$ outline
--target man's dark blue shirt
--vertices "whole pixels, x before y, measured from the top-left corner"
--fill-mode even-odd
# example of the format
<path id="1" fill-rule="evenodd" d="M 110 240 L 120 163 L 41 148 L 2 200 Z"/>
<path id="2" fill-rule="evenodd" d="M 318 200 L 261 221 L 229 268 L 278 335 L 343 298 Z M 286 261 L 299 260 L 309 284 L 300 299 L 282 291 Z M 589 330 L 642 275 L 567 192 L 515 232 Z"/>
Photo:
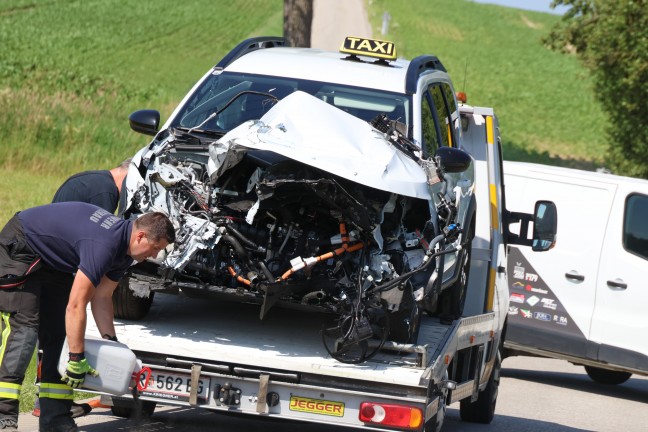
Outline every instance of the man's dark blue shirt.
<path id="1" fill-rule="evenodd" d="M 95 205 L 78 202 L 62 202 L 26 209 L 18 214 L 28 244 L 42 259 L 44 263 L 56 270 L 69 273 L 73 273 L 80 269 L 96 287 L 104 275 L 117 282 L 134 261 L 127 253 L 132 229 L 132 221 L 124 220 Z"/>

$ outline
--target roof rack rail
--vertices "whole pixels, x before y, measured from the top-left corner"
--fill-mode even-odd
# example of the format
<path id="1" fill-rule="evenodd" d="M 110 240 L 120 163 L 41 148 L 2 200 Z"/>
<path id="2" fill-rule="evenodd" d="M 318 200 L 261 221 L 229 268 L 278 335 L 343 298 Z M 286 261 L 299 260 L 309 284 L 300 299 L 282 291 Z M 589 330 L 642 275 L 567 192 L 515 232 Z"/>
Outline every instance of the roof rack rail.
<path id="1" fill-rule="evenodd" d="M 256 50 L 261 49 L 281 46 L 285 46 L 286 44 L 285 38 L 276 36 L 266 36 L 262 37 L 256 37 L 247 39 L 240 43 L 217 63 L 216 68 L 224 68 L 237 59 L 244 55 Z"/>
<path id="2" fill-rule="evenodd" d="M 416 88 L 419 75 L 426 70 L 439 70 L 445 72 L 447 72 L 440 60 L 436 56 L 428 55 L 422 55 L 424 56 L 419 56 L 410 61 L 406 74 L 406 93 L 416 93 Z"/>

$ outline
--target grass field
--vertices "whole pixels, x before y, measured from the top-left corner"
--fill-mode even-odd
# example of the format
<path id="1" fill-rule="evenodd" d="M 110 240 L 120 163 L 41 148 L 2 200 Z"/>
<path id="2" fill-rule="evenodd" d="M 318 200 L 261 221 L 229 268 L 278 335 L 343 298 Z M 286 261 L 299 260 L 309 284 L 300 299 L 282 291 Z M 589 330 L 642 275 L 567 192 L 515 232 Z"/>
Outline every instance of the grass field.
<path id="1" fill-rule="evenodd" d="M 0 146 L 0 222 L 2 226 L 17 210 L 49 202 L 55 190 L 68 175 L 86 169 L 111 168 L 147 143 L 148 138 L 130 131 L 126 117 L 136 109 L 153 108 L 161 112 L 163 121 L 200 76 L 239 41 L 255 35 L 282 35 L 282 0 L 194 0 L 187 2 L 172 0 L 3 0 L 0 4 Z M 602 136 L 606 121 L 594 100 L 589 76 L 574 58 L 547 51 L 540 41 L 559 17 L 463 1 L 439 0 L 373 0 L 367 5 L 375 37 L 396 41 L 400 55 L 409 59 L 421 54 L 436 54 L 455 79 L 456 89 L 468 92 L 470 104 L 494 107 L 499 117 L 506 158 L 586 168 L 603 165 L 605 142 Z M 388 35 L 380 35 L 381 17 L 386 10 L 392 16 Z M 31 409 L 32 394 L 25 397 L 23 409 Z M 34 391 L 28 378 L 26 394 Z"/>

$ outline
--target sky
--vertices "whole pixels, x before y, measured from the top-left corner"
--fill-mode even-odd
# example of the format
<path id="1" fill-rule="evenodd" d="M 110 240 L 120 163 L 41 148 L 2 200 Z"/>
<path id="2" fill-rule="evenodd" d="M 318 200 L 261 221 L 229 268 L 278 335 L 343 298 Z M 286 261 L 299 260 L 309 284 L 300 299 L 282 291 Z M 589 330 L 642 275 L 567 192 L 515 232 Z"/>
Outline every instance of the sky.
<path id="1" fill-rule="evenodd" d="M 472 0 L 476 2 L 483 3 L 494 4 L 509 7 L 555 14 L 563 14 L 568 8 L 561 6 L 555 9 L 550 9 L 551 0 Z"/>

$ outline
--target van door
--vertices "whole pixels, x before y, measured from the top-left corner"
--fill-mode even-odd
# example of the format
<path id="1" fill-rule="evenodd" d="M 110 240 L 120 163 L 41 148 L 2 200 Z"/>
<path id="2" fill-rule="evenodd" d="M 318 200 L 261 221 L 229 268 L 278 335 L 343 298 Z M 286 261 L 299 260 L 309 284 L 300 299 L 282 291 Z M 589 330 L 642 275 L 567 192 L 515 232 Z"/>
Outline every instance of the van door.
<path id="1" fill-rule="evenodd" d="M 587 340 L 589 336 L 596 297 L 596 287 L 601 250 L 616 186 L 579 175 L 579 171 L 560 170 L 529 164 L 505 162 L 504 166 L 507 209 L 511 211 L 523 211 L 534 206 L 535 201 L 540 198 L 550 200 L 556 204 L 558 212 L 557 239 L 555 247 L 547 252 L 533 253 L 530 248 L 510 246 L 507 271 L 510 294 L 507 340 L 518 344 L 580 357 L 587 357 Z"/>
<path id="2" fill-rule="evenodd" d="M 602 361 L 648 371 L 648 320 L 646 316 L 648 303 L 648 181 L 643 186 L 642 193 L 637 192 L 639 188 L 632 188 L 638 183 L 628 183 L 620 185 L 624 193 L 619 193 L 615 201 L 605 237 L 597 286 L 597 294 L 591 330 L 591 341 L 600 343 L 598 358 Z"/>

